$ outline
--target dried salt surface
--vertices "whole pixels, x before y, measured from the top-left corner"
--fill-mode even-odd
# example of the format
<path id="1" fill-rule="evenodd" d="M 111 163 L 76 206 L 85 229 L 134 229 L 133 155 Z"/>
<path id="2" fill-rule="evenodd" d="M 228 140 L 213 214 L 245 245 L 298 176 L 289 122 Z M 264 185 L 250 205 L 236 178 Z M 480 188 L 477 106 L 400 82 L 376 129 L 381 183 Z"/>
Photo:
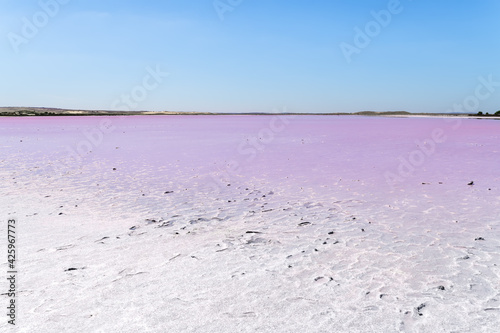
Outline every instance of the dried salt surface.
<path id="1" fill-rule="evenodd" d="M 103 117 L 0 118 L 0 203 L 2 219 L 18 218 L 18 332 L 463 332 L 495 332 L 500 322 L 500 168 L 500 122 L 493 120 L 421 118 L 387 118 L 300 116 L 283 118 L 277 116 L 109 117 L 113 130 L 100 136 L 95 131 Z M 414 152 L 440 128 L 443 140 L 424 155 Z M 399 165 L 411 156 L 424 158 L 409 171 Z M 68 160 L 67 148 L 82 148 L 82 160 Z M 0 321 L 0 331 L 10 329 L 6 317 Z M 388 172 L 399 177 L 398 181 L 387 181 Z M 83 132 L 92 132 L 93 144 Z M 2 223 L 1 232 L 5 235 L 6 223 Z M 1 289 L 8 289 L 4 278 Z M 8 271 L 4 261 L 1 270 Z M 6 294 L 0 295 L 6 305 Z"/>

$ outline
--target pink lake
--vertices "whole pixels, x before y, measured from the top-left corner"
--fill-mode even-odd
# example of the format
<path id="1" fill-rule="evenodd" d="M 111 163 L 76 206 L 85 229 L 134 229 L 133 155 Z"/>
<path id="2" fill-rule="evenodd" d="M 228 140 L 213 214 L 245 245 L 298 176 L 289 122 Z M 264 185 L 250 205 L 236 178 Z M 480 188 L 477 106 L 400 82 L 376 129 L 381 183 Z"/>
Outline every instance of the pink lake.
<path id="1" fill-rule="evenodd" d="M 472 327 L 495 330 L 500 304 L 500 121 L 491 119 L 400 117 L 246 115 L 232 116 L 0 117 L 0 193 L 3 218 L 18 217 L 23 244 L 25 298 L 22 311 L 36 329 L 41 325 L 77 330 L 83 324 L 89 331 L 105 328 L 111 332 L 125 329 L 114 319 L 126 314 L 112 311 L 131 298 L 129 287 L 137 288 L 133 306 L 121 310 L 140 321 L 154 318 L 152 328 L 191 331 L 220 331 L 218 323 L 237 332 L 243 325 L 250 331 L 268 331 L 273 327 L 285 327 L 290 331 L 301 331 L 313 324 L 326 331 L 334 324 L 341 331 L 361 332 L 368 327 L 377 327 L 380 332 L 467 331 Z M 69 314 L 77 319 L 70 324 L 60 320 Z M 102 316 L 80 317 L 80 313 L 93 314 L 98 308 Z M 67 267 L 79 268 L 75 273 L 64 273 Z M 44 309 L 44 322 L 35 312 Z M 50 299 L 61 300 L 55 305 L 47 305 Z M 201 314 L 196 321 L 186 314 Z M 124 275 L 134 283 L 120 282 Z"/>

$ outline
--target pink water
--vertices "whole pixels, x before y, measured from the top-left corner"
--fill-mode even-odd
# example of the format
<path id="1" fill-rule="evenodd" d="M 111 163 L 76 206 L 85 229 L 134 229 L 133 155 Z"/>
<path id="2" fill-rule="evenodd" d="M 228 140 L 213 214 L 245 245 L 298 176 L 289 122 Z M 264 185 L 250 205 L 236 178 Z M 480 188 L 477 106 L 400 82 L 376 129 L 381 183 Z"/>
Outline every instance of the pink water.
<path id="1" fill-rule="evenodd" d="M 286 194 L 315 198 L 349 198 L 363 201 L 365 207 L 375 210 L 392 202 L 406 202 L 406 212 L 418 217 L 420 212 L 439 208 L 456 219 L 461 216 L 483 222 L 498 218 L 500 197 L 500 121 L 471 119 L 353 117 L 323 116 L 175 116 L 77 117 L 0 118 L 2 186 L 9 188 L 11 182 L 24 182 L 39 187 L 54 183 L 74 189 L 99 189 L 102 201 L 136 202 L 136 206 L 156 209 L 154 202 L 137 198 L 138 193 L 155 194 L 173 190 L 184 193 L 187 200 L 200 195 L 210 197 L 235 197 L 237 188 L 264 187 Z M 88 191 L 83 197 L 92 199 L 93 195 Z"/>
<path id="2" fill-rule="evenodd" d="M 412 190 L 423 182 L 443 182 L 445 186 L 457 186 L 474 180 L 478 188 L 497 188 L 500 172 L 500 121 L 494 120 L 457 119 L 449 121 L 433 118 L 388 118 L 366 117 L 298 116 L 134 116 L 107 118 L 111 130 L 104 134 L 99 128 L 102 117 L 66 117 L 0 118 L 2 166 L 18 167 L 18 172 L 35 173 L 41 177 L 56 177 L 61 174 L 89 168 L 96 163 L 117 167 L 124 172 L 144 172 L 146 167 L 153 177 L 170 177 L 178 171 L 186 176 L 210 177 L 217 186 L 232 181 L 244 182 L 250 178 L 290 182 L 297 185 L 312 186 L 324 185 L 333 187 L 350 183 L 355 187 L 358 180 L 377 193 L 389 193 L 399 189 Z M 441 129 L 443 142 L 428 144 L 426 154 L 417 152 L 419 142 L 429 141 L 436 129 Z M 402 157 L 408 163 L 413 152 L 415 162 L 412 169 L 404 168 L 399 172 Z M 48 164 L 49 160 L 57 164 L 51 168 Z"/>

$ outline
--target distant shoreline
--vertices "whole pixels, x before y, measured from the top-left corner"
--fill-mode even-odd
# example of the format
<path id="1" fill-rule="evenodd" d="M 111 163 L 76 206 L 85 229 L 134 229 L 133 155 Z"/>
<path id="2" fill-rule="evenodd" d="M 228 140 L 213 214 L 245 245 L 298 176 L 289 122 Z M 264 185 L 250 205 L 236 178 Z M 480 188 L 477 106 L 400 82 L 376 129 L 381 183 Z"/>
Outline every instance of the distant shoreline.
<path id="1" fill-rule="evenodd" d="M 262 113 L 258 112 L 242 113 L 197 112 L 157 111 L 121 111 L 99 110 L 80 110 L 53 108 L 36 107 L 0 107 L 0 117 L 34 117 L 57 116 L 125 116 L 172 115 L 265 115 L 312 115 L 335 116 L 371 116 L 400 117 L 458 117 L 488 119 L 500 119 L 500 116 L 488 115 L 467 114 L 445 113 L 412 113 L 405 111 L 384 111 L 380 112 L 372 111 L 364 111 L 352 113 Z"/>

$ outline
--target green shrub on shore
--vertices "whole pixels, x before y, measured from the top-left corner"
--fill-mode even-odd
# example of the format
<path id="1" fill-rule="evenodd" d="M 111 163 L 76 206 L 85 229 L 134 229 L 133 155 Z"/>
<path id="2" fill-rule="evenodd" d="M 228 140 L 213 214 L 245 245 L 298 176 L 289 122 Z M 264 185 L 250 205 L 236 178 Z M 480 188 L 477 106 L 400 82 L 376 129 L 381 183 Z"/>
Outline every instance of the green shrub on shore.
<path id="1" fill-rule="evenodd" d="M 476 115 L 477 116 L 498 116 L 496 117 L 500 116 L 500 110 L 492 114 L 489 114 L 487 111 L 484 115 L 483 112 L 479 111 Z"/>

